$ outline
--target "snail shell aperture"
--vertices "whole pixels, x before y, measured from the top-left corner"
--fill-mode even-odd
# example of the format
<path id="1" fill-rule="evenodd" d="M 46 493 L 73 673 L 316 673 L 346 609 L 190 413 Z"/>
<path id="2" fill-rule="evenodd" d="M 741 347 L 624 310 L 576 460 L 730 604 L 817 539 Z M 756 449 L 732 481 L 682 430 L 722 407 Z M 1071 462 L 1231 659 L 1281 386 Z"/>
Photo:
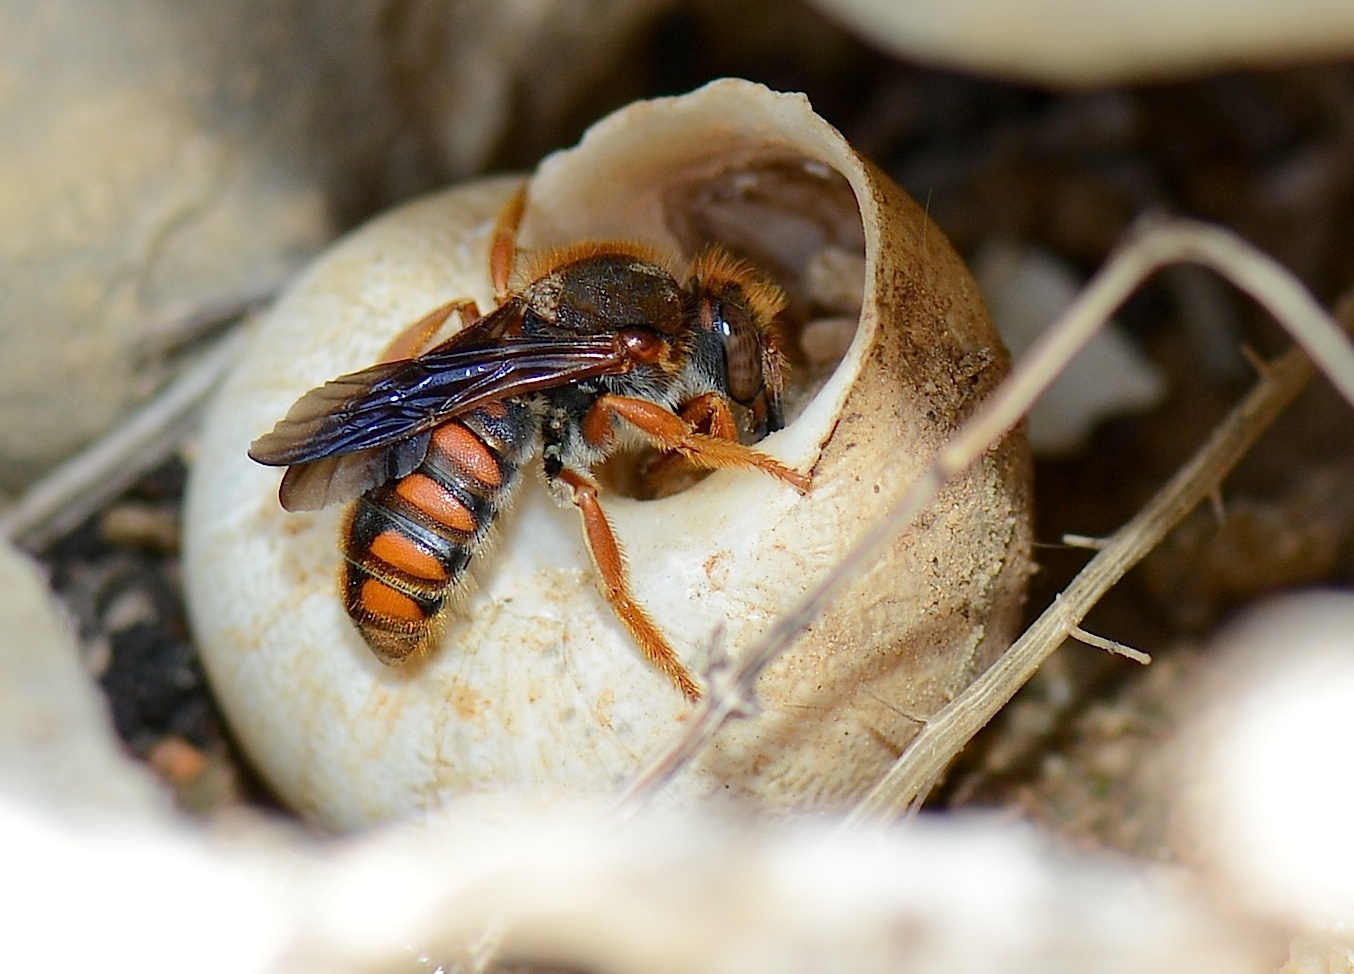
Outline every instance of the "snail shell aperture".
<path id="1" fill-rule="evenodd" d="M 437 652 L 408 668 L 378 663 L 346 617 L 336 586 L 340 509 L 290 515 L 277 504 L 278 471 L 251 464 L 245 451 L 306 389 L 374 362 L 396 332 L 442 303 L 466 296 L 493 307 L 487 257 L 494 218 L 521 180 L 496 177 L 417 200 L 356 231 L 319 259 L 270 312 L 209 416 L 188 496 L 186 577 L 193 623 L 214 688 L 242 746 L 286 802 L 336 828 L 351 828 L 427 810 L 461 794 L 614 794 L 682 724 L 690 704 L 644 661 L 598 592 L 575 512 L 559 508 L 529 476 L 490 549 L 471 563 L 477 587 L 452 616 Z M 716 626 L 734 657 L 833 565 L 923 471 L 938 447 L 1003 375 L 1008 362 L 966 268 L 916 204 L 857 153 L 799 97 L 728 79 L 681 97 L 635 104 L 594 125 L 578 147 L 548 158 L 530 179 L 519 243 L 525 253 L 584 239 L 638 240 L 685 258 L 714 240 L 753 262 L 788 292 L 782 339 L 790 359 L 787 425 L 757 447 L 814 478 L 805 497 L 760 474 L 724 469 L 660 500 L 626 496 L 624 469 L 610 474 L 603 504 L 627 553 L 635 593 L 694 673 Z M 1028 462 L 1022 439 L 1010 435 L 957 482 L 760 680 L 763 714 L 728 728 L 676 788 L 678 800 L 719 793 L 774 809 L 839 807 L 873 784 L 928 715 L 959 691 L 1013 636 L 1029 571 Z"/>

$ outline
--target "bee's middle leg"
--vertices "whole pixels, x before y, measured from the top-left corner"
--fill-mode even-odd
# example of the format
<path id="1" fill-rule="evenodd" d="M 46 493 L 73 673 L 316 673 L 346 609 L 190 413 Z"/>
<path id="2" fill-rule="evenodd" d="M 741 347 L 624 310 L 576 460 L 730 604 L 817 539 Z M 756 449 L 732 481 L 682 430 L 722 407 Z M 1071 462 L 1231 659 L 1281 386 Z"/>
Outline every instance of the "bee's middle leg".
<path id="1" fill-rule="evenodd" d="M 572 499 L 580 514 L 589 551 L 602 582 L 603 593 L 616 615 L 635 640 L 644 656 L 670 679 L 687 698 L 694 702 L 700 698 L 701 692 L 696 682 L 631 591 L 624 554 L 598 501 L 598 485 L 588 477 L 578 472 L 566 469 L 560 472 L 559 479 L 571 489 Z"/>

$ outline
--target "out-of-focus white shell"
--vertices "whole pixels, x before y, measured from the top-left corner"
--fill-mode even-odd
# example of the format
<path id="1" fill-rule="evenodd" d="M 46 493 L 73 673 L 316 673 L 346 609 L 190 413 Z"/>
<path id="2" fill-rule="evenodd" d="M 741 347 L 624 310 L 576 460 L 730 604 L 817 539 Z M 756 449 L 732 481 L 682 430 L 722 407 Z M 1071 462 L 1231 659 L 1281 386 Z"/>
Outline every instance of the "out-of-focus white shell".
<path id="1" fill-rule="evenodd" d="M 1093 4 L 1075 0 L 1038 0 L 1016 4 L 993 0 L 954 0 L 944 3 L 901 3 L 894 0 L 813 0 L 814 4 L 865 36 L 873 45 L 906 58 L 1040 84 L 1099 88 L 1269 65 L 1285 65 L 1347 56 L 1354 41 L 1354 8 L 1338 0 L 1295 0 L 1282 4 L 1261 0 L 1194 0 L 1188 4 L 1164 0 L 1104 0 Z"/>
<path id="2" fill-rule="evenodd" d="M 330 251 L 278 302 L 216 404 L 205 429 L 188 499 L 185 570 L 194 626 L 214 687 L 239 739 L 264 775 L 295 808 L 345 829 L 423 810 L 463 793 L 613 793 L 680 727 L 690 707 L 664 676 L 647 665 L 598 592 L 574 511 L 559 508 L 530 474 L 493 547 L 471 562 L 478 589 L 449 623 L 441 648 L 423 663 L 392 670 L 375 660 L 344 614 L 336 586 L 340 509 L 289 515 L 276 502 L 279 472 L 250 463 L 244 452 L 306 389 L 375 361 L 394 333 L 444 301 L 467 296 L 492 306 L 486 256 L 494 217 L 519 181 L 497 178 L 416 201 L 361 228 Z M 585 238 L 641 239 L 684 256 L 718 239 L 774 276 L 792 296 L 786 337 L 799 384 L 791 392 L 791 423 L 758 447 L 814 476 L 807 497 L 757 472 L 722 471 L 662 501 L 640 501 L 609 492 L 603 503 L 628 554 L 635 592 L 693 670 L 717 625 L 735 656 L 826 571 L 923 470 L 937 447 L 1004 372 L 1006 359 L 964 265 L 914 203 L 860 157 L 801 97 L 725 80 L 683 97 L 636 104 L 596 124 L 577 148 L 547 159 L 531 179 L 520 244 L 528 251 Z M 1006 643 L 1014 629 L 1028 569 L 1027 465 L 1023 443 L 1010 436 L 960 481 L 765 675 L 759 688 L 767 712 L 728 730 L 678 787 L 680 796 L 727 793 L 778 809 L 840 805 L 870 786 L 919 726 Z M 822 336 L 847 321 L 848 350 L 836 370 L 812 364 Z"/>

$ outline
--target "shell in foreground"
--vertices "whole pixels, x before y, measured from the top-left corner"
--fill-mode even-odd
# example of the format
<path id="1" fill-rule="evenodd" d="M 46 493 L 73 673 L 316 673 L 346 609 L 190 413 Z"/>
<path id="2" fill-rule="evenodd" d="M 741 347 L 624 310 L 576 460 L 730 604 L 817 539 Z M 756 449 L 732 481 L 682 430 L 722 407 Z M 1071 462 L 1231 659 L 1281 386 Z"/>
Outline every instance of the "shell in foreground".
<path id="1" fill-rule="evenodd" d="M 596 589 L 575 512 L 558 508 L 530 476 L 492 551 L 471 564 L 479 587 L 448 626 L 440 649 L 420 665 L 390 670 L 375 660 L 344 614 L 336 588 L 340 510 L 288 515 L 276 503 L 278 472 L 250 464 L 245 449 L 309 387 L 373 362 L 395 332 L 441 303 L 467 295 L 491 307 L 486 258 L 493 219 L 518 182 L 497 178 L 428 197 L 376 220 L 335 246 L 278 302 L 219 398 L 207 424 L 188 499 L 185 570 L 195 631 L 222 706 L 253 761 L 289 804 L 337 828 L 351 828 L 424 810 L 462 793 L 614 794 L 682 725 L 689 706 L 664 677 L 646 665 Z M 861 159 L 800 97 L 725 80 L 683 97 L 636 104 L 596 124 L 578 147 L 547 159 L 531 178 L 520 243 L 528 251 L 587 238 L 642 240 L 685 256 L 717 240 L 772 274 L 791 296 L 785 335 L 791 362 L 790 423 L 758 447 L 815 478 L 805 497 L 755 472 L 721 471 L 672 496 L 645 502 L 612 490 L 603 503 L 628 554 L 635 592 L 693 671 L 716 625 L 735 656 L 817 580 L 914 480 L 949 433 L 1005 372 L 1006 359 L 965 267 L 912 200 Z M 959 482 L 761 680 L 764 714 L 727 731 L 676 789 L 682 798 L 721 793 L 776 809 L 841 806 L 874 782 L 928 714 L 952 697 L 1011 638 L 1029 570 L 1028 471 L 1023 442 L 1010 436 Z"/>

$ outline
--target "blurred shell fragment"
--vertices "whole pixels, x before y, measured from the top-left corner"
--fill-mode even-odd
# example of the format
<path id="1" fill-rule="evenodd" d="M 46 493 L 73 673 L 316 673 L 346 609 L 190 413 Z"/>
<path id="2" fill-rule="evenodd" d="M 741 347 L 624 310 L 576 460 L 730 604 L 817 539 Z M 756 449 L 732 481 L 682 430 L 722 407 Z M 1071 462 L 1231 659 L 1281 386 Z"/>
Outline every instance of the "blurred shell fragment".
<path id="1" fill-rule="evenodd" d="M 814 0 L 814 4 L 881 47 L 907 58 L 1043 84 L 1092 87 L 1346 56 L 1354 44 L 1354 8 L 1340 0 L 1298 0 L 1280 5 L 1262 0 L 1200 0 L 1185 4 L 1159 0 L 1118 0 L 1090 5 L 1077 0 L 1044 0 L 1015 4 L 992 0 L 964 0 L 948 3 L 901 3 L 894 0 Z"/>

